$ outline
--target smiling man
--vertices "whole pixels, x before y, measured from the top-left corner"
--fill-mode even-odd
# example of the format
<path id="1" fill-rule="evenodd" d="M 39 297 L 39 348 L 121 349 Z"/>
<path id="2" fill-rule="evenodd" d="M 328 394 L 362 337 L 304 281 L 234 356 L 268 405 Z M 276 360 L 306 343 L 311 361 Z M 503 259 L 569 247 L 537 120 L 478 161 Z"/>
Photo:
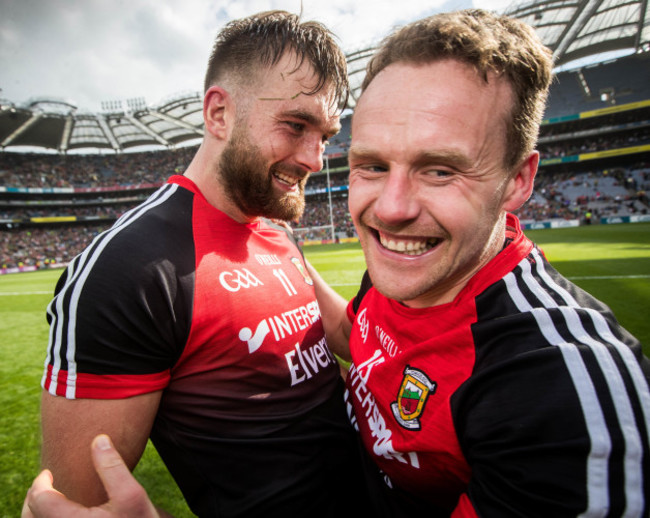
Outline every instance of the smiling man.
<path id="1" fill-rule="evenodd" d="M 348 305 L 314 276 L 316 292 L 331 346 L 343 354 L 347 345 L 352 358 L 345 395 L 349 416 L 367 451 L 365 481 L 372 496 L 366 504 L 361 476 L 349 483 L 348 497 L 368 508 L 348 516 L 399 517 L 647 517 L 650 488 L 650 362 L 642 355 L 640 343 L 620 326 L 608 308 L 555 272 L 538 248 L 524 236 L 512 212 L 530 196 L 539 158 L 534 148 L 551 77 L 552 55 L 524 23 L 476 10 L 436 15 L 404 27 L 388 38 L 371 61 L 352 121 L 349 206 L 369 266 L 358 294 Z M 138 503 L 143 516 L 155 516 L 142 492 L 108 443 L 96 441 L 93 452 L 112 498 L 112 515 L 137 516 Z M 71 503 L 52 493 L 46 472 L 37 478 L 27 501 L 43 510 L 45 503 L 67 506 Z M 279 190 L 292 189 L 299 176 L 285 169 L 271 175 Z M 290 515 L 312 516 L 298 508 Z M 133 490 L 133 500 L 123 496 Z"/>
<path id="2" fill-rule="evenodd" d="M 358 429 L 370 460 L 368 472 L 375 499 L 388 516 L 507 517 L 648 516 L 650 487 L 650 422 L 649 363 L 636 339 L 619 326 L 609 309 L 562 277 L 524 235 L 513 212 L 530 197 L 539 157 L 534 148 L 551 77 L 552 57 L 531 28 L 518 21 L 473 10 L 434 16 L 406 26 L 387 39 L 370 63 L 351 126 L 349 208 L 363 248 L 368 269 L 361 290 L 348 307 L 349 346 L 352 358 L 346 393 L 351 420 Z"/>
<path id="3" fill-rule="evenodd" d="M 304 185 L 310 173 L 321 170 L 326 140 L 339 130 L 339 114 L 347 99 L 348 87 L 345 57 L 327 29 L 318 23 L 301 21 L 298 16 L 276 10 L 229 23 L 218 36 L 206 72 L 204 103 L 205 138 L 183 176 L 175 176 L 146 202 L 123 216 L 73 261 L 60 280 L 48 312 L 51 329 L 42 399 L 43 465 L 54 474 L 55 487 L 82 505 L 100 505 L 108 498 L 92 464 L 90 443 L 97 434 L 108 434 L 131 470 L 137 463 L 150 437 L 193 511 L 200 516 L 290 516 L 296 511 L 305 516 L 339 516 L 351 506 L 343 497 L 353 481 L 359 480 L 357 443 L 343 407 L 343 386 L 337 361 L 329 349 L 313 285 L 300 251 L 286 230 L 267 219 L 293 220 L 299 218 L 304 208 Z M 68 515 L 48 504 L 43 509 L 58 516 Z"/>
<path id="4" fill-rule="evenodd" d="M 478 83 L 475 71 L 469 66 L 456 60 L 445 59 L 424 67 L 409 63 L 395 64 L 382 72 L 365 91 L 353 124 L 354 140 L 350 153 L 350 211 L 363 245 L 368 268 L 377 288 L 388 297 L 400 300 L 411 307 L 425 307 L 451 302 L 472 276 L 493 258 L 504 245 L 505 211 L 518 208 L 530 194 L 537 158 L 533 154 L 525 160 L 518 171 L 506 174 L 504 162 L 506 112 L 512 104 L 512 93 L 507 81 L 498 81 L 492 72 L 487 82 Z"/>

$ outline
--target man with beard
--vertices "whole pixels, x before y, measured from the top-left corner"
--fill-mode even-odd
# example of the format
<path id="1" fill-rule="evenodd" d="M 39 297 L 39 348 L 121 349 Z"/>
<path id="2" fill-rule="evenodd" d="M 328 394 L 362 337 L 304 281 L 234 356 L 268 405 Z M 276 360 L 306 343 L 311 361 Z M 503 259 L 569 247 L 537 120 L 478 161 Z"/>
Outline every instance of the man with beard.
<path id="1" fill-rule="evenodd" d="M 345 57 L 325 27 L 276 10 L 229 23 L 217 38 L 206 73 L 204 105 L 205 137 L 184 176 L 176 176 L 141 205 L 125 214 L 71 263 L 59 281 L 47 313 L 51 328 L 42 396 L 43 466 L 53 473 L 56 488 L 83 505 L 100 505 L 107 497 L 90 458 L 90 443 L 100 432 L 109 436 L 131 470 L 138 462 L 150 437 L 193 511 L 200 516 L 341 516 L 348 511 L 341 498 L 358 476 L 355 439 L 343 407 L 343 390 L 337 360 L 328 348 L 319 307 L 305 261 L 286 229 L 264 218 L 296 220 L 304 210 L 304 185 L 310 173 L 321 170 L 325 141 L 339 130 L 339 114 L 347 99 L 348 89 Z"/>
<path id="2" fill-rule="evenodd" d="M 373 487 L 373 509 L 359 516 L 502 517 L 648 516 L 650 401 L 648 382 L 650 367 L 638 341 L 620 326 L 609 309 L 553 270 L 537 247 L 523 235 L 514 212 L 531 194 L 538 161 L 535 143 L 552 74 L 552 55 L 530 28 L 519 21 L 477 10 L 439 14 L 410 24 L 388 37 L 370 62 L 352 122 L 349 205 L 369 269 L 360 290 L 349 306 L 318 297 L 325 318 L 339 308 L 340 333 L 328 331 L 328 341 L 349 346 L 352 358 L 346 394 L 350 415 L 368 453 L 367 482 Z M 144 495 L 108 443 L 96 440 L 94 454 L 113 503 L 120 512 L 151 511 Z M 64 497 L 49 492 L 47 475 L 41 475 L 34 484 L 31 499 L 67 506 Z M 133 490 L 131 504 L 123 495 Z"/>

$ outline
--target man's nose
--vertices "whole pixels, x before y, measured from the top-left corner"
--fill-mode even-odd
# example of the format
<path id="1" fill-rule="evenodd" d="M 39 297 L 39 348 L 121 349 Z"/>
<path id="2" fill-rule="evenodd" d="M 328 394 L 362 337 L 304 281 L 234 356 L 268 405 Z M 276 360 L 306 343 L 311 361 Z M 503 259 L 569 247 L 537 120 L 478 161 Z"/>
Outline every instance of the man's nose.
<path id="1" fill-rule="evenodd" d="M 325 148 L 325 145 L 320 135 L 310 135 L 303 138 L 299 146 L 296 156 L 296 161 L 302 166 L 311 172 L 319 172 L 323 167 L 323 156 Z"/>
<path id="2" fill-rule="evenodd" d="M 394 225 L 403 223 L 417 218 L 420 212 L 420 206 L 417 195 L 417 187 L 412 180 L 406 171 L 389 171 L 386 181 L 379 196 L 374 205 L 375 216 L 388 225 Z"/>

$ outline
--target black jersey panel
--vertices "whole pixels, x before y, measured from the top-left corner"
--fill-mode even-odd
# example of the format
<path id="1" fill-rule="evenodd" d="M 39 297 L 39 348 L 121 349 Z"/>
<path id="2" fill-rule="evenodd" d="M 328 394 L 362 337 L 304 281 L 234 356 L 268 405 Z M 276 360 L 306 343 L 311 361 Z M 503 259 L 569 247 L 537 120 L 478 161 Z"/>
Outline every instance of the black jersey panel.
<path id="1" fill-rule="evenodd" d="M 63 276 L 51 312 L 58 320 L 52 328 L 52 340 L 60 344 L 63 371 L 68 367 L 65 359 L 74 358 L 77 371 L 89 374 L 147 374 L 169 369 L 180 355 L 188 335 L 192 309 L 194 258 L 191 218 L 192 193 L 169 185 L 164 187 L 142 205 L 126 214 L 110 229 L 98 237 Z"/>
<path id="2" fill-rule="evenodd" d="M 357 294 L 352 301 L 354 313 L 358 312 L 362 299 L 372 286 L 372 282 L 368 270 L 366 270 L 363 276 L 361 281 L 359 290 Z"/>
<path id="3" fill-rule="evenodd" d="M 647 437 L 647 408 L 643 409 L 642 398 L 647 402 L 647 371 L 641 359 L 640 344 L 620 326 L 606 306 L 562 277 L 544 261 L 539 253 L 534 252 L 510 273 L 476 297 L 477 321 L 472 327 L 476 353 L 476 361 L 472 378 L 462 385 L 452 399 L 452 410 L 462 449 L 473 471 L 468 493 L 478 512 L 487 516 L 573 516 L 589 510 L 609 508 L 616 517 L 626 508 L 641 516 L 648 511 L 642 495 L 647 493 L 648 444 Z"/>
<path id="4" fill-rule="evenodd" d="M 330 399 L 282 429 L 269 434 L 262 430 L 255 436 L 205 436 L 166 421 L 163 416 L 158 416 L 152 434 L 152 441 L 174 475 L 192 511 L 200 517 L 217 517 L 240 518 L 303 516 L 312 518 L 330 518 L 363 516 L 368 507 L 365 485 L 362 479 L 359 446 L 342 404 L 342 384 L 339 380 L 337 388 Z"/>

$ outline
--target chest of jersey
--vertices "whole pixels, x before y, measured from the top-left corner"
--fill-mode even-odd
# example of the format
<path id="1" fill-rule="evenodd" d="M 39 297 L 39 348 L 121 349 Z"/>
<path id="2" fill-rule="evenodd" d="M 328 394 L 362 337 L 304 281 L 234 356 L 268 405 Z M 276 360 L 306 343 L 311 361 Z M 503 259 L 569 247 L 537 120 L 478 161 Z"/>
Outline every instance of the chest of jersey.
<path id="1" fill-rule="evenodd" d="M 165 404 L 173 400 L 175 408 L 191 405 L 191 418 L 258 419 L 263 415 L 285 415 L 300 407 L 295 403 L 304 397 L 305 404 L 312 405 L 320 401 L 319 391 L 329 395 L 329 389 L 338 372 L 338 363 L 327 347 L 312 280 L 306 270 L 303 257 L 284 232 L 260 222 L 249 225 L 238 224 L 206 205 L 202 211 L 200 204 L 194 208 L 195 281 L 189 337 L 179 360 L 172 371 L 172 378 Z"/>
<path id="2" fill-rule="evenodd" d="M 405 308 L 387 307 L 392 304 L 372 289 L 366 294 L 357 313 L 350 341 L 353 364 L 347 380 L 348 391 L 346 395 L 353 422 L 358 429 L 366 447 L 378 465 L 394 483 L 414 494 L 419 494 L 440 503 L 452 505 L 469 480 L 469 470 L 459 446 L 451 414 L 450 397 L 472 372 L 474 353 L 469 325 L 475 317 L 472 307 L 456 308 L 443 314 L 430 311 L 409 311 Z"/>
<path id="3" fill-rule="evenodd" d="M 248 232 L 246 226 L 236 229 L 224 229 L 217 231 L 206 245 L 206 250 L 197 249 L 196 287 L 190 344 L 219 343 L 211 360 L 217 368 L 222 364 L 254 367 L 258 373 L 267 372 L 274 378 L 283 379 L 289 385 L 295 385 L 317 373 L 323 365 L 331 363 L 330 357 L 325 361 L 326 351 L 319 308 L 314 293 L 312 279 L 307 275 L 302 258 L 298 252 L 282 234 L 276 231 L 263 231 Z"/>

